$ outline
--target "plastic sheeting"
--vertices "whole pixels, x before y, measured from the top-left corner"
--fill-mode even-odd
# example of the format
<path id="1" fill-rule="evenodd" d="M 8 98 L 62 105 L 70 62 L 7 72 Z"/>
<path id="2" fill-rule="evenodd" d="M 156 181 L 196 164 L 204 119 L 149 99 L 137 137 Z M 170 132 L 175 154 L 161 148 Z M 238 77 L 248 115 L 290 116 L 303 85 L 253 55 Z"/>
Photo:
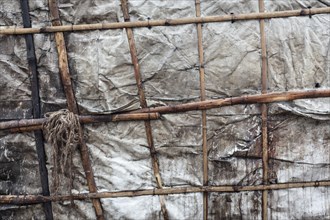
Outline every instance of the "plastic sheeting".
<path id="1" fill-rule="evenodd" d="M 69 62 L 75 93 L 81 113 L 105 113 L 139 108 L 139 102 L 126 34 L 125 30 L 104 30 L 69 33 L 65 34 Z M 269 137 L 271 182 L 293 182 L 330 180 L 330 129 L 329 125 L 330 109 L 330 100 L 325 98 L 273 104 L 269 105 Z M 296 89 L 312 89 L 317 84 L 322 88 L 330 88 L 330 26 L 330 14 L 266 20 L 269 91 L 286 91 Z M 172 27 L 136 28 L 134 32 L 138 57 L 148 105 L 155 106 L 181 103 L 200 100 L 196 24 Z M 208 99 L 261 93 L 261 55 L 259 22 L 254 20 L 203 24 L 203 43 L 205 59 L 205 72 L 206 94 Z M 240 105 L 207 111 L 209 174 L 209 185 L 256 185 L 262 182 L 261 139 L 261 119 L 259 105 Z M 143 122 L 122 122 L 84 126 L 97 186 L 100 191 L 147 189 L 156 188 Z M 151 123 L 162 178 L 165 186 L 202 186 L 202 160 L 201 113 L 196 111 L 175 115 L 165 115 L 162 119 Z M 0 36 L 0 120 L 31 118 L 31 88 L 28 71 L 24 36 Z M 41 192 L 34 138 L 32 134 L 9 134 L 3 131 L 0 135 L 0 194 L 36 194 Z M 269 191 L 269 219 L 330 219 L 330 205 L 329 188 L 320 188 Z M 64 108 L 66 103 L 58 74 L 58 61 L 53 34 L 35 34 L 34 38 L 38 67 L 42 113 Z M 261 192 L 228 193 L 210 193 L 209 198 L 209 219 L 261 219 Z M 66 0 L 59 3 L 62 24 L 78 24 L 123 21 L 119 1 L 91 0 L 76 1 Z M 101 199 L 107 219 L 162 219 L 158 196 L 143 196 L 134 198 Z M 131 21 L 140 20 L 191 17 L 195 16 L 194 1 L 156 1 L 134 0 L 129 2 Z M 171 219 L 202 219 L 202 193 L 171 195 L 165 197 L 166 205 Z M 258 11 L 258 1 L 220 0 L 201 1 L 201 16 L 248 13 Z M 69 202 L 53 203 L 54 219 L 95 219 L 92 204 L 88 201 L 76 201 L 74 210 Z M 43 219 L 42 205 L 24 207 L 0 206 L 0 219 Z M 289 0 L 285 1 L 265 1 L 266 11 L 276 11 L 330 6 L 330 0 L 315 1 Z M 0 26 L 23 26 L 19 1 L 3 1 L 0 5 Z M 50 26 L 47 0 L 30 1 L 32 27 Z M 87 188 L 78 152 L 74 157 L 75 192 L 86 192 Z M 48 170 L 52 169 L 52 162 L 48 160 Z M 46 145 L 48 158 L 50 147 Z"/>

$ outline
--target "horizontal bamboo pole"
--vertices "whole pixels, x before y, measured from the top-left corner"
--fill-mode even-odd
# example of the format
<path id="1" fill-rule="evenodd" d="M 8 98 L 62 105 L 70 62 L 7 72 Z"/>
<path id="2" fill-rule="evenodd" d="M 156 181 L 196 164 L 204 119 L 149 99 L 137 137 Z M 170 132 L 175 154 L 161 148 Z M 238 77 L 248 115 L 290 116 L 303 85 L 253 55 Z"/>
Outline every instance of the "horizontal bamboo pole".
<path id="1" fill-rule="evenodd" d="M 159 119 L 160 115 L 157 113 L 135 113 L 131 114 L 122 114 L 100 115 L 80 115 L 79 118 L 81 123 L 91 123 L 112 122 L 124 121 L 139 120 L 152 120 Z M 42 124 L 48 119 L 44 118 L 41 118 L 39 119 L 28 119 L 14 120 L 2 122 L 0 122 L 0 130 L 9 129 L 17 129 L 17 131 L 24 131 L 24 128 L 32 126 L 33 129 L 40 129 Z"/>
<path id="2" fill-rule="evenodd" d="M 204 110 L 226 106 L 242 104 L 248 104 L 269 103 L 285 101 L 290 101 L 300 99 L 330 97 L 330 89 L 323 89 L 321 90 L 306 90 L 283 92 L 268 93 L 266 94 L 251 95 L 221 99 L 208 100 L 183 104 L 168 106 L 164 106 L 145 108 L 129 112 L 118 114 L 120 113 L 109 115 L 101 115 L 79 116 L 81 123 L 114 122 L 120 121 L 143 120 L 152 120 L 159 119 L 161 114 L 176 113 L 197 110 Z M 47 119 L 44 118 L 40 119 L 25 119 L 0 122 L 0 130 L 9 129 L 14 129 L 11 131 L 28 131 L 31 125 L 33 129 L 37 129 Z M 153 114 L 144 114 L 146 113 L 155 113 Z"/>
<path id="3" fill-rule="evenodd" d="M 10 132 L 13 133 L 18 133 L 29 132 L 42 129 L 43 128 L 42 124 L 38 125 L 37 125 L 25 127 L 17 127 L 9 129 Z M 1 125 L 1 121 L 0 123 Z"/>
<path id="4" fill-rule="evenodd" d="M 281 18 L 297 16 L 301 16 L 330 13 L 330 7 L 324 7 L 322 8 L 317 8 L 294 10 L 272 12 L 268 12 L 241 14 L 234 14 L 218 16 L 194 17 L 189 18 L 169 19 L 156 20 L 140 21 L 124 22 L 106 23 L 86 24 L 74 25 L 52 26 L 48 26 L 39 28 L 33 28 L 5 27 L 0 29 L 0 34 L 14 35 L 27 34 L 47 33 L 58 32 L 86 31 L 97 30 L 111 29 L 134 28 L 148 27 L 159 26 L 170 26 L 202 23 L 221 22 L 232 21 L 247 20 L 264 19 Z"/>
<path id="5" fill-rule="evenodd" d="M 278 184 L 263 185 L 241 186 L 211 186 L 189 187 L 158 188 L 142 190 L 121 191 L 111 192 L 86 193 L 67 195 L 53 196 L 31 195 L 0 195 L 0 204 L 28 205 L 33 204 L 49 202 L 73 200 L 84 200 L 106 198 L 131 197 L 153 195 L 183 194 L 188 193 L 193 193 L 204 192 L 233 193 L 245 191 L 253 191 L 276 190 L 309 187 L 330 187 L 330 181 L 314 181 L 312 182 L 282 183 Z"/>
<path id="6" fill-rule="evenodd" d="M 240 97 L 234 97 L 222 99 L 206 100 L 204 101 L 194 102 L 169 106 L 164 106 L 145 108 L 133 111 L 130 113 L 149 113 L 156 112 L 161 114 L 165 114 L 198 110 L 204 110 L 226 106 L 242 104 L 248 104 L 269 103 L 285 101 L 290 101 L 298 99 L 317 98 L 326 97 L 330 97 L 330 89 L 325 89 L 321 90 L 306 90 L 283 92 L 278 92 L 263 94 L 242 96 Z"/>

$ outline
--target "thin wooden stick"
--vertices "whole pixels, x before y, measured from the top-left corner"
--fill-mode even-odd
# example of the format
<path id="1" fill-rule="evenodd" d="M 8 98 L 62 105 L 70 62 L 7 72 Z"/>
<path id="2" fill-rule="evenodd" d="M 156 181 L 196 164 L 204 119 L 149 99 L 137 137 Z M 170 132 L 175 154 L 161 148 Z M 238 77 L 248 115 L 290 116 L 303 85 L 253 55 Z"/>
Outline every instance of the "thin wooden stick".
<path id="1" fill-rule="evenodd" d="M 160 118 L 160 114 L 156 113 L 138 113 L 134 114 L 121 114 L 99 115 L 78 115 L 81 124 L 94 123 L 115 122 L 124 121 L 147 120 L 153 120 L 158 119 Z M 2 122 L 0 122 L 0 130 L 9 129 L 14 129 L 18 128 L 18 131 L 22 131 L 25 127 L 33 127 L 30 129 L 40 129 L 42 128 L 42 124 L 46 122 L 48 118 L 40 118 L 38 119 L 28 119 L 14 120 Z"/>
<path id="2" fill-rule="evenodd" d="M 140 70 L 137 55 L 137 54 L 133 32 L 132 28 L 126 28 L 126 31 L 130 50 L 131 58 L 134 68 L 134 73 L 138 90 L 140 105 L 143 108 L 147 108 L 147 104 L 143 87 Z M 159 168 L 159 164 L 154 144 L 151 125 L 150 120 L 145 120 L 145 128 L 147 139 L 148 144 L 150 152 L 155 180 L 158 188 L 163 188 L 163 185 L 161 177 Z M 129 22 L 130 20 L 129 12 L 128 7 L 127 0 L 121 0 L 121 6 L 125 22 Z M 165 220 L 169 219 L 164 196 L 160 196 L 159 199 L 162 213 Z"/>
<path id="3" fill-rule="evenodd" d="M 205 80 L 204 57 L 203 45 L 202 38 L 202 24 L 198 22 L 197 27 L 198 48 L 199 60 L 199 69 L 200 83 L 200 87 L 201 101 L 206 101 Z M 203 186 L 208 186 L 208 159 L 207 154 L 208 156 L 207 137 L 207 125 L 206 110 L 202 110 L 202 135 L 203 165 Z M 206 220 L 208 219 L 208 192 L 204 192 L 203 195 L 203 219 Z M 197 17 L 201 17 L 201 11 L 200 0 L 196 0 L 195 4 L 196 16 Z"/>
<path id="4" fill-rule="evenodd" d="M 268 184 L 268 173 L 269 168 L 268 161 L 268 127 L 267 123 L 268 113 L 268 108 L 267 104 L 262 104 L 261 108 L 262 114 L 262 152 L 263 174 L 263 184 Z M 261 19 L 260 22 L 261 45 L 262 55 L 262 92 L 263 94 L 267 93 L 267 61 L 266 42 L 265 27 L 265 23 L 264 19 Z M 268 191 L 264 190 L 262 194 L 262 219 L 267 220 L 268 218 Z M 259 12 L 264 12 L 264 2 L 263 0 L 259 0 Z"/>
<path id="5" fill-rule="evenodd" d="M 316 8 L 295 10 L 281 11 L 275 12 L 253 13 L 244 14 L 215 16 L 197 17 L 188 18 L 170 19 L 156 20 L 140 21 L 126 22 L 106 23 L 88 24 L 72 25 L 54 26 L 49 26 L 38 28 L 31 28 L 5 27 L 0 29 L 0 34 L 18 35 L 21 34 L 32 34 L 43 33 L 62 32 L 85 31 L 97 30 L 112 29 L 137 28 L 157 26 L 166 26 L 183 25 L 197 23 L 204 23 L 221 22 L 251 20 L 265 19 L 280 18 L 292 17 L 297 16 L 306 16 L 320 14 L 325 14 L 330 13 L 330 7 L 324 7 L 322 8 Z"/>
<path id="6" fill-rule="evenodd" d="M 16 127 L 9 129 L 10 133 L 20 133 L 29 132 L 42 129 L 44 127 L 41 125 L 33 125 L 35 126 L 21 127 Z M 1 121 L 0 123 L 1 125 Z"/>
<path id="7" fill-rule="evenodd" d="M 55 32 L 55 38 L 58 55 L 59 63 L 59 71 L 67 100 L 68 108 L 70 111 L 76 114 L 80 114 L 79 113 L 77 102 L 75 98 L 70 76 L 66 48 L 65 43 L 64 36 L 62 32 Z M 91 193 L 97 192 L 97 187 L 95 181 L 88 150 L 84 137 L 83 126 L 79 131 L 79 141 L 80 151 L 82 163 L 86 178 L 88 187 Z M 58 0 L 49 0 L 49 6 L 50 14 L 53 26 L 61 26 L 58 5 Z M 92 199 L 92 201 L 97 219 L 100 220 L 105 220 L 102 206 L 100 199 Z"/>
<path id="8" fill-rule="evenodd" d="M 267 104 L 261 104 L 262 122 L 262 148 L 263 180 L 263 184 L 267 185 L 269 183 L 268 178 L 269 169 L 268 160 L 268 108 Z M 262 90 L 262 94 L 266 94 L 268 89 L 267 82 L 267 53 L 266 41 L 265 28 L 265 20 L 261 18 L 259 22 L 260 26 L 260 37 L 262 60 L 262 64 L 261 71 L 262 73 L 261 78 Z M 262 220 L 268 220 L 268 191 L 264 190 L 262 193 Z M 259 0 L 258 3 L 259 8 L 259 12 L 263 13 L 265 11 L 264 0 Z"/>
<path id="9" fill-rule="evenodd" d="M 247 191 L 253 191 L 276 190 L 284 190 L 294 188 L 317 187 L 330 187 L 330 181 L 313 181 L 311 182 L 281 183 L 277 184 L 263 185 L 239 186 L 235 185 L 231 186 L 211 186 L 189 187 L 158 188 L 142 190 L 118 191 L 112 192 L 108 192 L 86 193 L 66 195 L 53 196 L 31 195 L 0 195 L 0 204 L 27 205 L 48 202 L 75 200 L 85 200 L 105 198 L 112 198 L 131 197 L 157 195 L 181 194 L 192 193 L 206 192 L 225 193 L 235 193 Z"/>
<path id="10" fill-rule="evenodd" d="M 330 97 L 330 89 L 321 89 L 319 90 L 306 90 L 283 92 L 277 92 L 264 94 L 252 95 L 248 95 L 239 97 L 235 97 L 220 99 L 209 100 L 176 105 L 168 106 L 150 107 L 129 112 L 132 113 L 148 113 L 157 112 L 161 114 L 166 114 L 184 112 L 196 110 L 205 110 L 224 106 L 228 106 L 242 104 L 249 104 L 272 103 L 277 102 L 290 101 L 300 99 L 318 98 L 325 97 Z"/>
<path id="11" fill-rule="evenodd" d="M 77 114 L 78 112 L 78 106 L 75 97 L 69 71 L 69 67 L 68 63 L 66 47 L 63 33 L 61 32 L 56 32 L 55 35 L 56 49 L 57 47 L 58 56 L 59 72 L 61 80 L 63 86 L 67 101 L 68 109 L 73 112 Z M 61 25 L 58 8 L 57 5 L 58 4 L 57 0 L 49 0 L 49 8 L 52 20 L 52 25 L 56 27 L 56 26 L 60 27 Z"/>
<path id="12" fill-rule="evenodd" d="M 29 73 L 31 80 L 32 109 L 33 114 L 33 118 L 40 118 L 41 116 L 40 100 L 38 75 L 37 66 L 37 61 L 35 53 L 35 47 L 32 33 L 28 35 L 25 35 L 26 46 L 27 50 L 27 56 L 29 68 Z M 46 156 L 45 152 L 43 134 L 41 129 L 34 131 L 35 140 L 37 153 L 39 170 L 42 193 L 45 196 L 50 196 L 48 173 L 46 165 Z M 31 28 L 29 1 L 27 0 L 21 0 L 20 3 L 22 11 L 22 15 L 23 23 L 24 28 Z M 53 220 L 52 206 L 51 202 L 43 203 L 43 208 L 46 220 Z"/>
<path id="13" fill-rule="evenodd" d="M 283 92 L 279 92 L 263 94 L 243 96 L 239 97 L 234 97 L 222 99 L 207 100 L 198 102 L 193 102 L 189 103 L 170 106 L 165 106 L 145 108 L 142 109 L 124 113 L 117 113 L 114 115 L 90 116 L 86 116 L 88 119 L 82 119 L 84 116 L 80 116 L 81 122 L 85 123 L 102 122 L 106 122 L 103 119 L 101 120 L 95 118 L 100 117 L 109 117 L 109 121 L 125 121 L 136 120 L 157 119 L 160 117 L 159 114 L 168 114 L 175 113 L 198 110 L 203 110 L 227 106 L 243 104 L 273 103 L 276 102 L 291 101 L 299 99 L 305 99 L 330 97 L 330 89 L 324 89 L 320 90 L 306 90 Z M 0 130 L 12 128 L 23 128 L 29 126 L 39 126 L 43 123 L 45 119 L 22 119 L 20 120 L 0 122 Z M 157 114 L 152 114 L 148 115 L 140 114 L 138 113 L 159 113 Z M 36 127 L 33 129 L 37 129 L 40 127 Z"/>

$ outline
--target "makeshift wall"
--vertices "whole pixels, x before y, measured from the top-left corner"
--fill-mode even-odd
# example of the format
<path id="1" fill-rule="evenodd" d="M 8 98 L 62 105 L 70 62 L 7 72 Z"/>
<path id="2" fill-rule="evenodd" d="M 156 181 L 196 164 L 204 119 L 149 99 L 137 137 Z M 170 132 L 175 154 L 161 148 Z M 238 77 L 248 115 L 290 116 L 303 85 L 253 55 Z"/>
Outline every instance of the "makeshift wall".
<path id="1" fill-rule="evenodd" d="M 140 105 L 131 57 L 125 29 L 66 32 L 65 38 L 72 81 L 81 114 L 102 113 L 138 109 Z M 319 181 L 330 180 L 330 98 L 322 98 L 270 104 L 268 120 L 269 138 L 269 162 L 272 183 Z M 268 92 L 313 89 L 316 85 L 322 89 L 330 88 L 330 14 L 270 19 L 265 21 L 268 67 Z M 139 63 L 148 106 L 172 105 L 200 100 L 199 55 L 196 23 L 171 27 L 133 28 Z M 207 136 L 209 175 L 209 186 L 236 185 L 242 186 L 262 184 L 261 113 L 259 104 L 224 107 L 207 111 Z M 206 95 L 207 99 L 223 98 L 261 93 L 261 54 L 259 20 L 242 21 L 202 24 L 203 38 Z M 85 134 L 97 186 L 99 191 L 154 189 L 156 184 L 143 121 L 85 125 Z M 152 121 L 151 125 L 164 187 L 203 186 L 202 117 L 200 110 L 178 114 L 163 115 L 161 120 Z M 0 120 L 32 118 L 31 87 L 24 35 L 0 35 Z M 42 193 L 33 132 L 15 133 L 0 131 L 0 195 Z M 275 190 L 268 192 L 268 219 L 330 219 L 330 187 Z M 66 99 L 59 76 L 58 61 L 54 34 L 34 34 L 39 77 L 42 114 L 66 107 Z M 261 191 L 232 193 L 209 193 L 208 219 L 261 219 Z M 124 21 L 119 1 L 62 0 L 59 5 L 62 24 L 83 24 Z M 142 196 L 131 198 L 107 198 L 101 199 L 106 219 L 163 219 L 158 196 Z M 172 18 L 195 17 L 195 0 L 173 1 L 154 1 L 128 0 L 131 20 L 136 21 Z M 189 193 L 164 196 L 170 219 L 203 219 L 203 193 Z M 259 11 L 257 0 L 242 1 L 236 0 L 201 0 L 201 16 L 250 13 Z M 92 203 L 87 201 L 75 201 L 76 207 L 72 208 L 69 202 L 52 202 L 54 219 L 96 219 Z M 41 205 L 20 206 L 12 205 L 0 205 L 0 219 L 45 219 Z M 266 12 L 330 6 L 330 1 L 287 0 L 283 1 L 265 1 Z M 0 6 L 0 26 L 22 26 L 21 8 L 18 0 L 8 1 L 2 0 Z M 30 14 L 33 27 L 51 26 L 47 0 L 30 1 Z M 88 192 L 80 157 L 78 151 L 74 155 L 74 193 Z M 50 158 L 50 145 L 45 144 L 50 182 L 52 166 Z"/>

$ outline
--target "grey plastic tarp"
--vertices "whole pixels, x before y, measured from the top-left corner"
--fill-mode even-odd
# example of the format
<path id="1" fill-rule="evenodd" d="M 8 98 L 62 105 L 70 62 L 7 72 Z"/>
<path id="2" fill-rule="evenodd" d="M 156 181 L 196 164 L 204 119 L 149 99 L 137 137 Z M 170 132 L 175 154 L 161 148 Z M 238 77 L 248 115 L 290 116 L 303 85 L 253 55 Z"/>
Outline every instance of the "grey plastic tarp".
<path id="1" fill-rule="evenodd" d="M 139 109 L 139 101 L 125 29 L 65 33 L 68 58 L 76 97 L 82 114 L 95 113 L 109 113 L 113 111 Z M 330 180 L 330 99 L 303 100 L 269 105 L 269 136 L 271 180 L 275 183 Z M 323 88 L 330 88 L 330 14 L 266 20 L 266 29 L 269 91 L 288 91 L 298 89 L 313 89 L 317 83 Z M 136 28 L 134 34 L 140 67 L 148 105 L 153 106 L 183 103 L 200 100 L 197 40 L 196 24 L 171 27 Z M 261 56 L 259 20 L 203 24 L 203 44 L 205 59 L 205 78 L 207 99 L 220 98 L 261 93 Z M 207 110 L 207 132 L 210 185 L 254 185 L 262 183 L 261 138 L 261 113 L 259 105 L 241 105 Z M 96 181 L 99 191 L 150 189 L 156 187 L 143 121 L 85 125 L 85 133 Z M 165 187 L 186 186 L 202 186 L 202 145 L 201 112 L 195 111 L 189 113 L 165 115 L 161 119 L 151 123 L 162 178 Z M 9 36 L 1 35 L 0 43 L 0 120 L 31 118 L 31 89 L 24 36 Z M 0 194 L 41 194 L 41 187 L 33 133 L 11 134 L 7 132 L 0 132 Z M 269 191 L 269 219 L 330 219 L 330 187 L 319 187 Z M 35 34 L 34 39 L 38 66 L 42 112 L 54 111 L 66 107 L 66 101 L 59 77 L 58 60 L 53 34 Z M 120 1 L 92 0 L 62 0 L 59 5 L 61 20 L 64 25 L 123 21 Z M 209 193 L 209 219 L 261 219 L 261 191 L 234 193 Z M 142 196 L 131 198 L 110 198 L 101 200 L 107 219 L 162 219 L 158 196 Z M 133 0 L 129 2 L 131 21 L 154 19 L 195 17 L 194 0 L 170 1 L 157 1 Z M 202 205 L 203 197 L 201 193 L 167 195 L 165 199 L 170 219 L 202 219 Z M 201 16 L 258 12 L 258 1 L 220 0 L 201 1 Z M 72 209 L 69 202 L 53 203 L 54 219 L 95 219 L 95 214 L 90 201 L 75 201 L 76 208 Z M 26 206 L 0 206 L 0 219 L 44 219 L 44 214 L 41 205 Z M 277 11 L 330 6 L 330 0 L 286 0 L 272 1 L 265 0 L 266 11 Z M 0 26 L 22 26 L 21 10 L 18 0 L 9 1 L 1 0 L 0 9 Z M 36 0 L 29 2 L 33 27 L 51 26 L 47 0 Z M 74 193 L 88 191 L 79 155 L 77 151 L 74 156 Z M 50 146 L 46 144 L 48 159 L 48 170 L 53 169 L 50 159 Z"/>

